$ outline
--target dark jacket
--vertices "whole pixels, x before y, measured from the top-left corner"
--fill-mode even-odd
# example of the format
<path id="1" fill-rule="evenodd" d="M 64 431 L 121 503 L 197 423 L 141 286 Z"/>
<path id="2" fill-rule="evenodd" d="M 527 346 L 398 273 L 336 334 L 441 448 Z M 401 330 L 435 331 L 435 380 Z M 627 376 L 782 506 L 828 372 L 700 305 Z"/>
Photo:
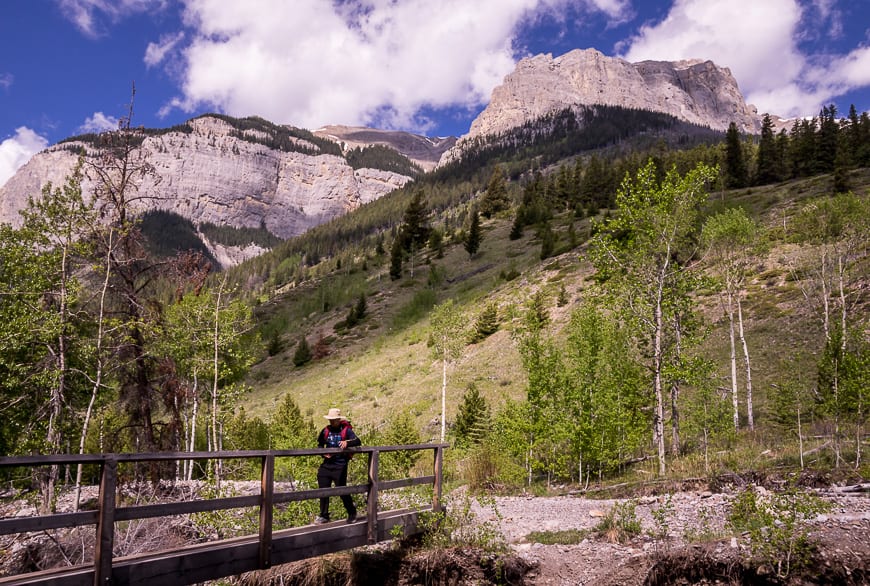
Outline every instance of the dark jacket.
<path id="1" fill-rule="evenodd" d="M 350 423 L 346 420 L 342 420 L 337 428 L 329 426 L 324 427 L 318 434 L 317 442 L 318 448 L 339 448 L 339 442 L 343 439 L 347 441 L 348 447 L 355 447 L 361 445 L 361 440 L 356 436 Z M 335 466 L 347 466 L 350 457 L 344 453 L 324 455 L 324 460 L 322 465 Z"/>

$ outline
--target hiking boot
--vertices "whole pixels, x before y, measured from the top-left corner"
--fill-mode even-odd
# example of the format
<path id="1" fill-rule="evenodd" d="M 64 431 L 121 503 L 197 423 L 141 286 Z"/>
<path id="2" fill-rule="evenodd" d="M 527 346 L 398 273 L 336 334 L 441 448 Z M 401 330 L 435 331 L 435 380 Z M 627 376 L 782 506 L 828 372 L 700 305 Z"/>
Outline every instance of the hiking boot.
<path id="1" fill-rule="evenodd" d="M 330 519 L 326 517 L 321 516 L 317 516 L 314 521 L 314 524 L 318 525 L 325 524 L 330 522 Z"/>
<path id="2" fill-rule="evenodd" d="M 351 524 L 355 522 L 357 518 L 357 514 L 355 511 L 354 513 L 350 513 L 347 518 L 347 524 Z"/>

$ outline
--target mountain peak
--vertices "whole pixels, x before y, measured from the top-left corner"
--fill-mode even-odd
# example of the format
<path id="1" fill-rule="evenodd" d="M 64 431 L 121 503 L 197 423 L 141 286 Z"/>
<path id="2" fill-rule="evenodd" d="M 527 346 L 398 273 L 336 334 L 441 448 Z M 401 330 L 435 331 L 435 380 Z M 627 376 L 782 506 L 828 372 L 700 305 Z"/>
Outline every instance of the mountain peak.
<path id="1" fill-rule="evenodd" d="M 318 129 L 313 132 L 317 136 L 330 139 L 340 144 L 344 150 L 373 145 L 380 145 L 392 148 L 419 166 L 425 171 L 432 170 L 437 164 L 443 153 L 451 148 L 456 142 L 456 137 L 445 137 L 433 138 L 402 131 L 375 129 L 366 127 L 339 125 L 329 125 Z"/>
<path id="2" fill-rule="evenodd" d="M 573 50 L 555 58 L 550 54 L 541 54 L 521 59 L 514 71 L 505 77 L 503 84 L 494 89 L 490 103 L 471 125 L 468 137 L 497 134 L 554 111 L 580 105 L 612 105 L 667 113 L 688 122 L 723 131 L 734 121 L 742 132 L 757 133 L 761 123 L 755 108 L 746 104 L 735 80 L 729 69 L 704 59 L 690 59 L 671 62 L 650 60 L 632 63 L 620 58 L 607 56 L 592 48 Z"/>

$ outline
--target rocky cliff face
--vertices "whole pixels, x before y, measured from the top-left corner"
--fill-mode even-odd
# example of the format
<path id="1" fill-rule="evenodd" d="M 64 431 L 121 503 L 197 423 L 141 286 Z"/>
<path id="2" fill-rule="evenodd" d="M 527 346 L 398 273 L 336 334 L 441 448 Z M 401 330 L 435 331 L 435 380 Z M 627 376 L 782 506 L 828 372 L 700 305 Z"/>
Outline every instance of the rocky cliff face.
<path id="1" fill-rule="evenodd" d="M 409 181 L 410 177 L 375 169 L 352 169 L 341 156 L 282 151 L 242 139 L 230 124 L 218 118 L 206 116 L 190 121 L 192 132 L 171 132 L 146 138 L 141 147 L 155 173 L 145 178 L 139 187 L 139 195 L 148 195 L 142 202 L 142 209 L 160 209 L 174 212 L 196 223 L 203 222 L 240 227 L 265 227 L 278 237 L 288 238 L 382 196 Z M 61 186 L 78 159 L 69 146 L 86 146 L 93 155 L 93 148 L 79 143 L 64 143 L 50 148 L 34 157 L 0 189 L 0 222 L 19 224 L 18 211 L 26 205 L 27 197 L 38 194 L 47 180 Z M 92 181 L 88 177 L 83 184 L 84 194 L 92 193 Z M 316 145 L 309 143 L 305 145 L 316 151 Z M 254 246 L 251 255 L 259 251 Z"/>
<path id="2" fill-rule="evenodd" d="M 539 55 L 521 60 L 514 71 L 493 91 L 490 103 L 472 124 L 469 133 L 460 143 L 475 137 L 499 133 L 554 111 L 577 105 L 612 105 L 663 112 L 689 122 L 724 131 L 733 120 L 743 132 L 754 133 L 760 131 L 760 119 L 754 107 L 746 104 L 730 71 L 711 62 L 698 60 L 673 62 L 646 61 L 634 64 L 618 58 L 608 57 L 593 49 L 575 50 L 556 58 L 549 55 Z"/>
<path id="3" fill-rule="evenodd" d="M 316 135 L 336 141 L 345 149 L 349 149 L 377 144 L 390 147 L 406 157 L 426 171 L 432 170 L 438 163 L 442 155 L 454 145 L 457 137 L 439 137 L 435 138 L 422 136 L 405 132 L 339 125 L 330 125 L 314 131 Z"/>

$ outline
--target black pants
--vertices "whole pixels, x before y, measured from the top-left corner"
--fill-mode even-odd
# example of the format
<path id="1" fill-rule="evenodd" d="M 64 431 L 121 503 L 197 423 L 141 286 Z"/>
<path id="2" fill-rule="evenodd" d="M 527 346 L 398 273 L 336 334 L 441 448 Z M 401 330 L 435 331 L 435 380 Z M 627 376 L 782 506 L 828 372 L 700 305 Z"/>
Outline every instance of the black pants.
<path id="1" fill-rule="evenodd" d="M 336 486 L 347 486 L 347 465 L 337 466 L 332 466 L 324 464 L 319 467 L 317 474 L 318 488 L 330 488 L 333 484 Z M 356 508 L 350 495 L 342 495 L 340 498 L 349 516 L 356 514 Z M 320 516 L 327 519 L 330 519 L 329 508 L 329 497 L 320 498 Z"/>

